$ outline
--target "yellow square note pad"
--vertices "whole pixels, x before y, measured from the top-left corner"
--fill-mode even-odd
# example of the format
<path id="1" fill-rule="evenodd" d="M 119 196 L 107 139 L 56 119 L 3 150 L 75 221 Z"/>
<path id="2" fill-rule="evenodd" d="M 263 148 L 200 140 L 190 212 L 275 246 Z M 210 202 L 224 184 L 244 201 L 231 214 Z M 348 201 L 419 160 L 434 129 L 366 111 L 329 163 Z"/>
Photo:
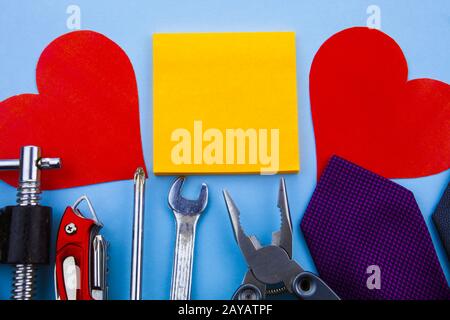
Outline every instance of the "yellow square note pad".
<path id="1" fill-rule="evenodd" d="M 299 166 L 297 112 L 295 34 L 291 32 L 253 32 L 249 33 L 211 33 L 155 34 L 153 38 L 154 58 L 153 62 L 154 102 L 153 108 L 154 142 L 154 174 L 180 174 L 251 173 L 273 174 L 279 172 L 298 172 Z"/>

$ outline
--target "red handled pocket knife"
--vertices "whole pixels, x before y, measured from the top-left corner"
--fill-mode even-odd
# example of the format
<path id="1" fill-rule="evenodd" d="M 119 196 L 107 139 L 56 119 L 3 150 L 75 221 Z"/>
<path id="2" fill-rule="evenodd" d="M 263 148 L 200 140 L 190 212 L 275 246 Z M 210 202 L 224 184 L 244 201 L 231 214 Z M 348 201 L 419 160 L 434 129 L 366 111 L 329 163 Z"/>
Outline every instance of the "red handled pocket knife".
<path id="1" fill-rule="evenodd" d="M 75 202 L 73 206 L 67 207 L 63 215 L 58 231 L 56 247 L 55 279 L 56 300 L 107 300 L 107 294 L 106 276 L 107 270 L 107 242 L 99 232 L 102 227 L 88 198 L 84 196 Z M 92 218 L 85 217 L 78 208 L 82 202 L 86 202 L 88 208 L 91 213 Z"/>

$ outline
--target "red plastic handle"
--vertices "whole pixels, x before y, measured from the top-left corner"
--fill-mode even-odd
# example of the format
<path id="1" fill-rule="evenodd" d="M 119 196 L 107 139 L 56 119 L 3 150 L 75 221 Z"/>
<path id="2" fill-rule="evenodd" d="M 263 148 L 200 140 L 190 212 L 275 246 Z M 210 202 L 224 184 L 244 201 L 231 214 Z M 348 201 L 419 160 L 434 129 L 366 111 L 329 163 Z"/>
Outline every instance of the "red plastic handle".
<path id="1" fill-rule="evenodd" d="M 67 207 L 63 215 L 59 228 L 57 237 L 56 250 L 55 275 L 56 287 L 60 300 L 68 300 L 64 279 L 63 268 L 63 263 L 66 258 L 71 256 L 74 257 L 76 265 L 79 269 L 80 280 L 77 289 L 76 300 L 94 300 L 90 291 L 90 256 L 91 236 L 92 228 L 96 227 L 96 221 L 82 217 L 76 213 L 72 207 Z"/>

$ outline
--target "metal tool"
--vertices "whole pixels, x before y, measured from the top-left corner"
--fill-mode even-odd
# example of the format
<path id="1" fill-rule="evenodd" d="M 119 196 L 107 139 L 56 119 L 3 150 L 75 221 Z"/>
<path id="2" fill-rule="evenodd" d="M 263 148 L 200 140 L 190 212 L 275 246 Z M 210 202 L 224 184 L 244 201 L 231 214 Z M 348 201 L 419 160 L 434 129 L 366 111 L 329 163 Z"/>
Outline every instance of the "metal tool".
<path id="1" fill-rule="evenodd" d="M 203 183 L 201 189 L 200 194 L 197 200 L 190 200 L 186 199 L 181 196 L 181 189 L 185 179 L 184 177 L 179 177 L 173 184 L 169 192 L 168 201 L 170 208 L 172 209 L 176 219 L 176 243 L 174 257 L 174 262 L 172 274 L 172 278 L 170 300 L 190 300 L 194 248 L 195 240 L 196 225 L 201 213 L 203 212 L 207 205 L 208 199 L 208 189 L 207 185 Z"/>
<path id="2" fill-rule="evenodd" d="M 134 211 L 133 226 L 132 249 L 131 281 L 130 286 L 130 300 L 141 300 L 142 266 L 143 244 L 143 235 L 144 213 L 144 204 L 145 182 L 145 173 L 143 168 L 138 168 L 135 173 L 134 178 Z"/>
<path id="3" fill-rule="evenodd" d="M 233 296 L 233 300 L 259 300 L 267 298 L 267 296 L 286 292 L 300 299 L 311 300 L 338 300 L 339 298 L 319 277 L 309 272 L 304 271 L 292 258 L 292 227 L 286 189 L 285 180 L 281 177 L 278 198 L 278 204 L 281 214 L 281 229 L 272 235 L 272 244 L 263 247 L 255 236 L 247 236 L 240 223 L 240 213 L 228 192 L 224 189 L 223 194 L 234 232 L 235 238 L 248 265 L 249 269 L 245 276 L 242 284 Z"/>
<path id="4" fill-rule="evenodd" d="M 86 196 L 82 196 L 71 207 L 67 207 L 64 213 L 59 227 L 56 246 L 55 271 L 55 288 L 57 300 L 107 300 L 107 286 L 106 282 L 107 270 L 107 243 L 103 236 L 98 233 L 102 226 L 98 219 L 90 201 Z M 86 202 L 92 217 L 92 219 L 85 217 L 80 211 L 79 206 L 82 202 Z"/>
<path id="5" fill-rule="evenodd" d="M 41 158 L 41 148 L 36 146 L 25 146 L 21 148 L 20 159 L 0 160 L 0 170 L 19 170 L 19 182 L 17 190 L 17 200 L 18 206 L 9 206 L 1 210 L 1 228 L 10 228 L 0 232 L 4 236 L 0 241 L 0 247 L 7 248 L 1 254 L 1 262 L 15 265 L 13 284 L 12 299 L 19 300 L 31 300 L 34 296 L 36 283 L 36 265 L 49 263 L 51 213 L 52 208 L 39 205 L 40 196 L 41 170 L 46 169 L 60 168 L 61 163 L 59 158 Z"/>

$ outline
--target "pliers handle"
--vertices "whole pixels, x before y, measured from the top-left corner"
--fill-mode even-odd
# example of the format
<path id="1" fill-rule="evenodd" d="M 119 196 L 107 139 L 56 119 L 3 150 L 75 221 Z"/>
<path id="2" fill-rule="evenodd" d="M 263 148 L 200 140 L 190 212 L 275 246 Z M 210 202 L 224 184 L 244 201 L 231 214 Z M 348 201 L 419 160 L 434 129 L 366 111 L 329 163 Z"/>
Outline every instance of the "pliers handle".
<path id="1" fill-rule="evenodd" d="M 303 300 L 340 300 L 336 293 L 321 279 L 316 275 L 310 272 L 303 271 L 293 278 L 290 288 L 286 288 L 286 291 L 293 293 L 295 298 Z M 244 282 L 236 291 L 233 295 L 232 300 L 261 300 L 266 299 L 268 295 L 267 292 L 266 285 L 257 280 L 251 271 L 248 271 L 245 277 Z"/>

